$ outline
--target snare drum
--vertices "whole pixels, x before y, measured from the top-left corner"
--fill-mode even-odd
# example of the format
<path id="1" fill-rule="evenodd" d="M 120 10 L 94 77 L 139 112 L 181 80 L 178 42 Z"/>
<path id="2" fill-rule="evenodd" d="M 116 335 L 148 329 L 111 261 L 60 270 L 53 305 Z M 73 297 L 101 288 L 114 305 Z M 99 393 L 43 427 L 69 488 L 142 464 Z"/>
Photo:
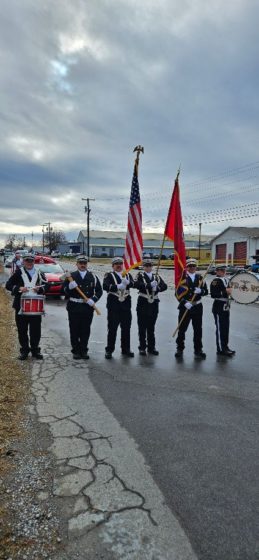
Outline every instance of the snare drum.
<path id="1" fill-rule="evenodd" d="M 28 294 L 24 293 L 21 297 L 21 308 L 19 314 L 26 315 L 43 315 L 44 313 L 44 303 L 45 297 L 46 296 L 32 293 Z"/>
<path id="2" fill-rule="evenodd" d="M 231 297 L 238 303 L 243 304 L 247 304 L 254 303 L 259 297 L 259 280 L 256 275 L 250 272 L 238 272 L 232 276 L 230 280 L 230 287 L 232 288 Z"/>

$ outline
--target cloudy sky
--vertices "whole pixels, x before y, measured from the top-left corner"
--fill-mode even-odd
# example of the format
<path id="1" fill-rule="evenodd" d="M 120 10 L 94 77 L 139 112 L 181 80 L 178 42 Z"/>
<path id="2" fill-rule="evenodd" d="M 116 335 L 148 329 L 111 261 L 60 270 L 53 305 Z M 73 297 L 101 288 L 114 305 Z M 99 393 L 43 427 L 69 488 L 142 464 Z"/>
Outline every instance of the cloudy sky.
<path id="1" fill-rule="evenodd" d="M 35 240 L 40 233 L 43 223 L 50 222 L 54 228 L 65 230 L 69 239 L 74 239 L 86 223 L 83 198 L 92 198 L 91 227 L 98 229 L 125 229 L 134 158 L 132 149 L 138 144 L 144 145 L 145 152 L 141 157 L 139 175 L 145 231 L 163 230 L 177 168 L 181 165 L 180 181 L 182 205 L 186 231 L 197 232 L 197 222 L 203 223 L 203 233 L 218 232 L 230 225 L 258 225 L 259 203 L 259 103 L 258 34 L 259 4 L 257 0 L 217 0 L 210 2 L 202 0 L 52 0 L 2 0 L 0 25 L 1 87 L 0 242 L 10 233 L 25 235 L 29 244 L 32 232 Z"/>

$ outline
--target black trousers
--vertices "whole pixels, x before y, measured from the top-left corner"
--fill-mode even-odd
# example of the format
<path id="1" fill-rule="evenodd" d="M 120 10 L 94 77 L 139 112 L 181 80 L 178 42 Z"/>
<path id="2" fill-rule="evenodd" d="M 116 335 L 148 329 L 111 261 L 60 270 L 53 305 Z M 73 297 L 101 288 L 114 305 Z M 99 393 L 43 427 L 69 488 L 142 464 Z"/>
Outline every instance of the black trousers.
<path id="1" fill-rule="evenodd" d="M 29 352 L 31 348 L 32 353 L 39 351 L 39 346 L 41 335 L 41 316 L 23 315 L 19 315 L 17 310 L 15 313 L 15 319 L 18 332 L 18 336 L 20 345 L 21 352 Z"/>
<path id="2" fill-rule="evenodd" d="M 220 352 L 226 350 L 228 346 L 229 342 L 229 331 L 230 317 L 230 313 L 228 305 L 227 305 L 222 302 L 214 302 L 212 309 L 216 327 L 216 341 L 217 351 Z"/>
<path id="3" fill-rule="evenodd" d="M 177 347 L 182 351 L 185 347 L 185 334 L 191 321 L 192 322 L 193 330 L 193 335 L 194 351 L 197 352 L 201 351 L 203 346 L 202 343 L 202 324 L 203 308 L 202 303 L 195 305 L 189 310 L 187 312 L 186 316 L 181 325 L 178 331 L 178 335 L 176 341 Z M 179 324 L 186 310 L 185 306 L 181 306 L 180 309 L 178 319 L 178 324 Z"/>
<path id="4" fill-rule="evenodd" d="M 148 350 L 151 351 L 155 349 L 155 326 L 158 315 L 158 301 L 154 301 L 153 303 L 148 303 L 148 301 L 141 297 L 141 301 L 138 301 L 137 308 L 138 331 L 139 337 L 139 349 L 144 350 L 148 347 Z"/>
<path id="5" fill-rule="evenodd" d="M 77 306 L 85 306 L 77 311 L 72 310 L 68 310 L 68 314 L 70 334 L 70 338 L 72 350 L 71 351 L 75 354 L 80 354 L 88 352 L 88 340 L 89 342 L 91 324 L 93 319 L 93 312 L 92 308 L 88 305 L 80 304 L 78 302 Z"/>
<path id="6" fill-rule="evenodd" d="M 131 309 L 122 305 L 118 303 L 116 306 L 108 308 L 108 331 L 107 344 L 106 351 L 113 352 L 115 348 L 118 327 L 121 326 L 121 348 L 122 352 L 128 352 L 130 349 L 130 331 L 132 319 Z"/>

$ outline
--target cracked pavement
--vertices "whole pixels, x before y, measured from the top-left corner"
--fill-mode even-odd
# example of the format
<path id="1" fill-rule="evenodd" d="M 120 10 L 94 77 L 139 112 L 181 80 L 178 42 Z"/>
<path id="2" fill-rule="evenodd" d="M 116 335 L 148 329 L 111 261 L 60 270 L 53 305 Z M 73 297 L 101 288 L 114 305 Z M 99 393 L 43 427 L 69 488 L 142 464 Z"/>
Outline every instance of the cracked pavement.
<path id="1" fill-rule="evenodd" d="M 35 398 L 35 406 L 31 408 L 31 413 L 37 415 L 40 422 L 48 425 L 52 438 L 50 449 L 56 460 L 56 467 L 53 482 L 52 494 L 58 502 L 58 508 L 61 513 L 64 534 L 60 551 L 56 553 L 55 559 L 75 558 L 86 559 L 85 550 L 87 546 L 87 558 L 104 558 L 131 560 L 194 560 L 196 557 L 186 535 L 176 519 L 164 502 L 164 498 L 152 477 L 143 457 L 134 441 L 109 411 L 93 386 L 89 376 L 89 365 L 84 362 L 73 364 L 70 355 L 55 355 L 55 348 L 59 345 L 56 332 L 54 339 L 45 339 L 45 361 L 34 363 L 32 373 L 32 388 Z M 47 494 L 40 499 L 49 499 Z"/>

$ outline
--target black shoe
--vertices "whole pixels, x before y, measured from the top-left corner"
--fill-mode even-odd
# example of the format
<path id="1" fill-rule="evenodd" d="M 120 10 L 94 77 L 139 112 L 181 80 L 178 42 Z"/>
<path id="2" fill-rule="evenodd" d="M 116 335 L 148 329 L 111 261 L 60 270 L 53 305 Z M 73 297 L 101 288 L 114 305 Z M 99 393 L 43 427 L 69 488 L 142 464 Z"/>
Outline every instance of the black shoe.
<path id="1" fill-rule="evenodd" d="M 231 352 L 232 356 L 233 355 L 237 352 L 236 351 L 229 348 L 229 347 L 225 348 L 230 352 Z"/>
<path id="2" fill-rule="evenodd" d="M 146 356 L 147 354 L 145 349 L 139 349 L 139 354 L 142 356 Z"/>
<path id="3" fill-rule="evenodd" d="M 82 358 L 80 354 L 76 353 L 73 353 L 73 359 L 78 360 Z"/>
<path id="4" fill-rule="evenodd" d="M 106 351 L 105 354 L 105 358 L 108 359 L 112 359 L 112 352 L 108 351 Z"/>
<path id="5" fill-rule="evenodd" d="M 154 348 L 155 349 L 150 350 L 152 349 L 148 350 L 148 353 L 153 355 L 158 356 L 159 355 L 159 351 Z"/>
<path id="6" fill-rule="evenodd" d="M 39 360 L 43 360 L 43 355 L 39 352 L 35 353 L 32 353 L 32 357 Z"/>
<path id="7" fill-rule="evenodd" d="M 89 356 L 87 352 L 82 352 L 81 354 L 81 358 L 87 360 L 89 359 Z"/>
<path id="8" fill-rule="evenodd" d="M 123 355 L 127 357 L 134 357 L 134 352 L 130 351 L 122 351 L 122 355 Z"/>
<path id="9" fill-rule="evenodd" d="M 229 357 L 233 357 L 234 353 L 230 350 L 227 349 L 220 351 L 216 352 L 218 353 L 216 354 Z"/>
<path id="10" fill-rule="evenodd" d="M 202 352 L 204 351 L 198 351 L 200 352 L 195 352 L 195 357 L 201 359 L 206 359 L 206 353 Z"/>
<path id="11" fill-rule="evenodd" d="M 28 352 L 20 352 L 20 354 L 18 358 L 18 359 L 22 361 L 26 360 L 28 356 Z"/>
<path id="12" fill-rule="evenodd" d="M 183 350 L 178 348 L 175 354 L 176 359 L 177 358 L 181 358 L 183 355 Z"/>

